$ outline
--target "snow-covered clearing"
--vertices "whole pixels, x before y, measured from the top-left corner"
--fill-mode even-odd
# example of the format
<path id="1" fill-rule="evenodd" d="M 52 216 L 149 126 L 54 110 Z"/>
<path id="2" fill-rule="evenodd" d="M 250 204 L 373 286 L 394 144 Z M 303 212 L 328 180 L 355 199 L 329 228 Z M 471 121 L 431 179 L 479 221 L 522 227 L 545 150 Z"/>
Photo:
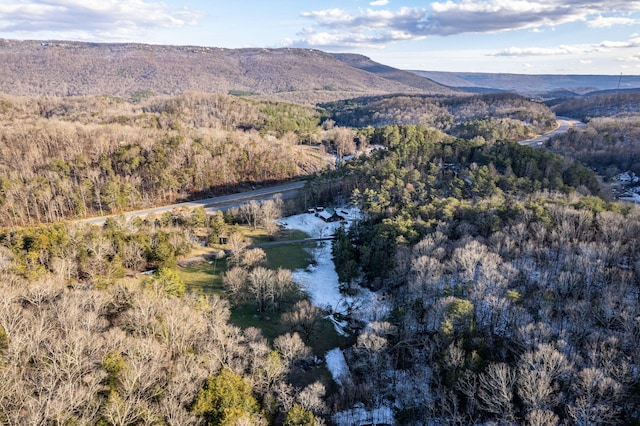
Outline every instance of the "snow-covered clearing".
<path id="1" fill-rule="evenodd" d="M 354 408 L 337 413 L 334 417 L 334 421 L 341 426 L 353 426 L 376 425 L 394 425 L 395 423 L 393 411 L 390 407 L 383 406 L 372 410 L 366 410 L 363 405 L 356 404 Z"/>
<path id="2" fill-rule="evenodd" d="M 385 303 L 381 301 L 382 296 L 360 287 L 357 296 L 345 296 L 339 292 L 338 276 L 332 258 L 330 241 L 318 242 L 317 246 L 312 252 L 315 263 L 304 270 L 293 271 L 293 279 L 309 295 L 312 302 L 315 306 L 333 313 L 345 314 L 349 312 L 354 318 L 367 322 L 378 321 L 388 313 Z M 337 210 L 347 219 L 343 222 L 326 222 L 312 214 L 304 213 L 279 220 L 279 224 L 285 228 L 303 231 L 313 238 L 329 237 L 334 234 L 335 230 L 343 225 L 347 228 L 360 213 L 357 209 L 343 209 Z M 342 333 L 340 326 L 344 327 L 344 323 L 337 322 L 333 316 L 329 317 L 338 325 L 337 330 Z"/>
<path id="3" fill-rule="evenodd" d="M 618 198 L 624 201 L 629 201 L 637 203 L 640 203 L 640 194 L 634 193 L 629 193 L 625 195 Z"/>
<path id="4" fill-rule="evenodd" d="M 329 312 L 329 316 L 339 333 L 345 333 L 346 322 L 340 322 L 335 317 L 334 313 L 347 314 L 354 318 L 368 323 L 382 320 L 388 313 L 389 309 L 383 296 L 360 287 L 355 296 L 345 296 L 340 293 L 338 277 L 332 258 L 330 241 L 321 241 L 312 252 L 315 264 L 303 270 L 293 271 L 294 281 L 309 294 L 312 304 Z M 360 213 L 357 209 L 342 209 L 336 210 L 347 219 L 343 222 L 326 222 L 312 214 L 306 213 L 284 218 L 277 222 L 285 228 L 303 231 L 313 238 L 329 237 L 342 225 L 348 227 Z M 333 420 L 340 426 L 346 426 L 370 424 L 394 424 L 393 411 L 390 407 L 382 406 L 369 411 L 360 403 L 353 408 L 336 414 Z M 338 347 L 327 352 L 325 357 L 327 366 L 335 382 L 342 386 L 350 379 L 350 371 L 343 353 Z"/>

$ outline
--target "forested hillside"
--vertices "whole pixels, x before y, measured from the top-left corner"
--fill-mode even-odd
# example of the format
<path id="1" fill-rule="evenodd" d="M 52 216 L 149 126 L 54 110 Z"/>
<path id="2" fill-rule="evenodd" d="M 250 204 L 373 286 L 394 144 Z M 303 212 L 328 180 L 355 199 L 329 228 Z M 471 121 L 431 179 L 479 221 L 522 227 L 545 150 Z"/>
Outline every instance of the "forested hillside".
<path id="1" fill-rule="evenodd" d="M 184 200 L 233 192 L 258 184 L 273 183 L 308 175 L 332 164 L 327 152 L 340 156 L 352 154 L 371 143 L 379 143 L 377 135 L 365 130 L 358 135 L 350 128 L 355 120 L 361 125 L 379 125 L 384 122 L 420 122 L 465 138 L 481 138 L 486 141 L 520 140 L 549 128 L 554 117 L 547 108 L 514 95 L 452 98 L 398 97 L 357 100 L 328 106 L 329 110 L 268 101 L 253 101 L 232 96 L 191 93 L 179 96 L 127 99 L 108 97 L 29 98 L 3 96 L 0 100 L 0 118 L 3 128 L 0 138 L 0 226 L 12 226 L 115 213 Z M 364 110 L 377 112 L 365 115 Z"/>
<path id="2" fill-rule="evenodd" d="M 214 240 L 231 232 L 244 215 L 204 217 L 201 211 L 143 221 L 110 220 L 103 229 L 62 225 L 5 231 L 0 235 L 2 290 L 0 314 L 0 352 L 4 385 L 0 390 L 3 421 L 18 423 L 48 421 L 100 424 L 163 423 L 170 424 L 332 424 L 334 413 L 355 406 L 368 408 L 393 407 L 398 424 L 505 422 L 535 424 L 632 423 L 637 420 L 639 347 L 637 245 L 634 237 L 640 229 L 638 210 L 601 200 L 595 175 L 583 167 L 549 152 L 511 144 L 459 139 L 427 126 L 391 126 L 376 128 L 366 137 L 387 147 L 319 175 L 309 186 L 318 203 L 345 198 L 361 209 L 361 221 L 337 233 L 333 251 L 344 293 L 353 295 L 361 285 L 375 290 L 389 305 L 389 315 L 372 324 L 348 322 L 353 336 L 343 343 L 351 378 L 342 391 L 316 374 L 311 349 L 321 312 L 307 305 L 281 301 L 292 285 L 286 270 L 269 271 L 259 250 L 245 248 L 234 238 L 223 296 L 190 296 L 175 270 L 175 259 L 197 244 L 195 232 L 204 227 Z M 281 315 L 279 336 L 267 341 L 260 330 L 230 325 L 230 308 L 247 303 L 270 316 Z M 145 280 L 122 282 L 122 276 L 154 266 L 158 271 Z"/>
<path id="3" fill-rule="evenodd" d="M 355 127 L 380 126 L 398 124 L 428 125 L 460 137 L 467 138 L 482 137 L 489 141 L 516 141 L 526 139 L 530 134 L 542 133 L 550 129 L 556 121 L 552 111 L 543 105 L 514 94 L 489 94 L 482 95 L 454 97 L 404 96 L 388 96 L 352 99 L 321 105 L 331 113 L 332 118 L 338 125 Z"/>
<path id="4" fill-rule="evenodd" d="M 614 92 L 582 97 L 577 99 L 566 100 L 555 105 L 551 108 L 559 115 L 563 115 L 583 120 L 586 124 L 584 131 L 572 131 L 554 138 L 547 143 L 546 147 L 565 156 L 573 158 L 594 169 L 606 179 L 615 178 L 618 174 L 628 171 L 636 174 L 640 173 L 640 129 L 638 125 L 640 114 L 640 94 L 630 91 L 617 91 Z"/>
<path id="5" fill-rule="evenodd" d="M 162 95 L 178 95 L 190 91 L 209 93 L 231 93 L 301 103 L 306 105 L 366 95 L 398 93 L 451 94 L 458 92 L 427 79 L 396 69 L 396 73 L 412 76 L 411 85 L 389 75 L 379 75 L 373 70 L 363 70 L 322 51 L 309 49 L 249 49 L 227 49 L 211 47 L 132 44 L 86 43 L 66 41 L 30 41 L 0 40 L 0 92 L 14 95 L 29 96 L 84 96 L 89 95 L 129 97 L 147 93 Z"/>
<path id="6" fill-rule="evenodd" d="M 608 93 L 597 94 L 563 101 L 553 106 L 553 110 L 559 115 L 567 116 L 585 121 L 595 117 L 609 117 L 634 115 L 640 113 L 640 93 L 636 90 L 629 90 L 625 91 L 611 91 Z"/>
<path id="7" fill-rule="evenodd" d="M 640 422 L 640 261 L 637 238 L 640 228 L 640 212 L 635 206 L 605 201 L 607 190 L 583 163 L 609 170 L 638 167 L 636 117 L 591 118 L 585 130 L 573 130 L 548 145 L 566 156 L 513 142 L 554 127 L 554 113 L 548 107 L 511 94 L 450 97 L 411 95 L 363 97 L 314 107 L 221 94 L 190 93 L 162 96 L 137 90 L 124 96 L 42 97 L 0 96 L 0 424 L 172 425 L 333 425 L 375 423 L 372 417 L 356 420 L 356 412 L 388 411 L 398 424 L 529 424 L 533 425 L 634 424 Z M 304 234 L 277 226 L 273 219 L 312 205 L 353 209 L 355 221 L 337 231 L 331 248 L 342 296 L 352 304 L 342 313 L 331 306 L 315 306 L 295 283 L 293 269 L 318 269 Z M 303 202 L 264 201 L 207 216 L 204 207 L 142 218 L 112 217 L 99 227 L 66 221 L 250 188 L 301 177 L 308 180 Z M 380 309 L 369 324 L 354 314 L 365 288 Z M 332 348 L 346 360 L 344 381 L 329 374 L 326 354 Z M 372 64 L 360 58 L 342 57 L 365 68 Z"/>
<path id="8" fill-rule="evenodd" d="M 289 104 L 248 101 L 225 95 L 188 94 L 175 97 L 153 98 L 140 102 L 104 97 L 56 98 L 21 98 L 5 96 L 1 98 L 0 120 L 3 129 L 0 138 L 0 226 L 12 226 L 115 213 L 142 207 L 173 203 L 177 200 L 235 192 L 253 185 L 286 180 L 306 175 L 326 167 L 329 163 L 320 144 L 321 110 Z"/>
<path id="9" fill-rule="evenodd" d="M 347 354 L 354 375 L 353 398 L 371 408 L 387 404 L 397 406 L 397 418 L 401 424 L 461 423 L 554 424 L 632 424 L 638 421 L 640 342 L 637 233 L 640 229 L 640 217 L 636 208 L 607 203 L 592 195 L 578 195 L 598 192 L 595 176 L 583 167 L 548 152 L 509 144 L 490 145 L 452 139 L 427 128 L 404 126 L 390 138 L 385 128 L 375 129 L 390 150 L 348 165 L 337 171 L 342 181 L 327 196 L 351 195 L 351 201 L 362 208 L 364 217 L 360 224 L 338 234 L 333 247 L 338 273 L 346 289 L 361 284 L 387 294 L 392 313 L 383 324 L 365 328 Z"/>

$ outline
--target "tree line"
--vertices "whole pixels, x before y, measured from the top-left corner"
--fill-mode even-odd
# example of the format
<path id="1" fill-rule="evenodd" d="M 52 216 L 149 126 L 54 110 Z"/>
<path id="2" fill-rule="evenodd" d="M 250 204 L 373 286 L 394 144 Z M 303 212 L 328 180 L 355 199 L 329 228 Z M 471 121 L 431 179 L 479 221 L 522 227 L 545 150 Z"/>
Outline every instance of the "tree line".
<path id="1" fill-rule="evenodd" d="M 531 134 L 543 133 L 551 128 L 555 121 L 555 115 L 548 107 L 514 94 L 487 94 L 481 95 L 454 97 L 409 95 L 405 96 L 393 95 L 345 100 L 322 105 L 331 114 L 331 118 L 339 125 L 360 128 L 394 125 L 426 125 L 446 132 L 455 136 L 469 139 L 480 136 L 490 142 L 501 141 L 515 141 L 524 139 Z"/>
<path id="2" fill-rule="evenodd" d="M 639 144 L 640 136 L 637 115 L 625 117 L 595 117 L 589 120 L 584 131 L 571 131 L 566 134 L 555 137 L 546 144 L 548 148 L 563 155 L 568 156 L 592 167 L 606 179 L 610 179 L 625 171 L 631 171 L 637 174 L 640 173 L 640 148 Z"/>
<path id="3" fill-rule="evenodd" d="M 48 423 L 115 424 L 324 424 L 334 412 L 355 406 L 393 406 L 398 423 L 625 424 L 638 422 L 640 347 L 637 235 L 640 222 L 637 208 L 604 201 L 595 174 L 574 160 L 500 140 L 479 115 L 468 122 L 464 139 L 423 123 L 348 130 L 318 117 L 316 110 L 245 101 L 217 95 L 186 95 L 182 98 L 142 99 L 131 102 L 116 98 L 48 99 L 4 98 L 0 110 L 7 131 L 1 150 L 0 209 L 7 226 L 0 233 L 0 422 L 11 424 Z M 281 206 L 252 203 L 224 214 L 206 216 L 203 209 L 171 212 L 149 219 L 109 219 L 103 228 L 59 223 L 35 227 L 29 222 L 42 222 L 172 199 L 201 191 L 286 176 L 283 163 L 317 171 L 318 163 L 301 161 L 299 150 L 319 142 L 342 156 L 371 142 L 385 147 L 321 172 L 309 181 L 306 201 L 315 205 L 349 202 L 361 209 L 363 219 L 336 234 L 333 252 L 342 291 L 355 295 L 358 284 L 376 291 L 389 304 L 388 315 L 371 324 L 349 323 L 355 334 L 344 347 L 352 378 L 341 390 L 312 374 L 301 379 L 300 370 L 315 365 L 310 342 L 318 335 L 322 313 L 295 291 L 289 271 L 267 268 L 264 250 L 248 248 L 235 223 L 267 228 Z M 220 296 L 189 294 L 175 268 L 176 260 L 204 240 L 213 243 L 227 237 L 229 253 Z M 230 313 L 245 306 L 256 315 L 277 315 L 281 330 L 269 340 L 257 328 L 232 326 Z M 152 268 L 157 271 L 141 280 L 127 276 Z M 285 133 L 269 129 L 270 114 L 276 128 L 295 122 Z M 451 102 L 449 107 L 467 110 L 464 103 Z"/>
<path id="4" fill-rule="evenodd" d="M 283 207 L 276 201 L 267 201 L 258 206 L 252 205 L 208 216 L 202 208 L 172 212 L 143 219 L 111 218 L 101 228 L 62 223 L 0 232 L 0 376 L 0 422 L 8 424 L 47 423 L 113 425 L 148 424 L 247 424 L 322 425 L 327 414 L 330 384 L 313 372 L 308 378 L 301 366 L 315 366 L 314 355 L 308 343 L 322 322 L 320 310 L 310 305 L 295 287 L 289 270 L 268 268 L 263 250 L 248 248 L 237 222 L 263 226 L 274 218 L 263 213 Z M 201 244 L 202 238 L 217 244 L 221 236 L 229 240 L 228 270 L 224 278 L 224 291 L 218 295 L 189 292 L 176 268 L 177 259 Z M 257 328 L 239 328 L 231 323 L 232 305 L 249 305 L 274 316 L 282 315 L 279 335 L 267 340 Z M 142 279 L 134 274 L 152 268 L 152 272 Z"/>

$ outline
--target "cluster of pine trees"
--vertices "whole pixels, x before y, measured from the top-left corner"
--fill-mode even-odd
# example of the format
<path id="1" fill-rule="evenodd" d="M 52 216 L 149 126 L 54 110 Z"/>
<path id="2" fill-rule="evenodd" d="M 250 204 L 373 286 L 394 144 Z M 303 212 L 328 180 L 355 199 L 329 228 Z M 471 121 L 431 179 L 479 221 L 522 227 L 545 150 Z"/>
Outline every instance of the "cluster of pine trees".
<path id="1" fill-rule="evenodd" d="M 640 371 L 639 275 L 636 234 L 640 229 L 640 216 L 636 208 L 607 202 L 593 195 L 581 195 L 599 191 L 594 175 L 587 169 L 551 153 L 511 144 L 490 144 L 451 139 L 433 130 L 405 126 L 398 129 L 375 129 L 388 144 L 389 150 L 343 167 L 344 194 L 352 193 L 352 202 L 363 209 L 363 220 L 338 234 L 334 246 L 336 268 L 345 288 L 360 284 L 385 293 L 392 313 L 383 324 L 366 327 L 356 343 L 346 351 L 353 373 L 350 395 L 372 409 L 382 404 L 398 406 L 397 419 L 404 424 L 430 424 L 436 422 L 463 424 L 494 422 L 512 424 L 630 424 L 638 420 Z"/>

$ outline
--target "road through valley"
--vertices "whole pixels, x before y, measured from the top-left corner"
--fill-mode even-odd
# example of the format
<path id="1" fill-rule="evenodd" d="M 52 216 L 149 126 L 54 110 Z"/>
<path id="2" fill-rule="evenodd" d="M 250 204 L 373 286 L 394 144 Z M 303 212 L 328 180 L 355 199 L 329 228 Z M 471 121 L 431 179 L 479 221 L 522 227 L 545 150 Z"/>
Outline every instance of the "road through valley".
<path id="1" fill-rule="evenodd" d="M 205 207 L 207 213 L 211 213 L 216 210 L 225 210 L 230 208 L 237 207 L 251 200 L 264 200 L 271 199 L 280 194 L 283 199 L 291 198 L 295 196 L 304 188 L 305 181 L 296 181 L 285 184 L 248 191 L 240 193 L 194 201 L 180 203 L 123 213 L 120 215 L 113 215 L 83 219 L 74 221 L 75 223 L 84 224 L 102 225 L 110 217 L 124 216 L 126 218 L 147 216 L 151 214 L 159 214 L 184 208 Z M 520 141 L 519 144 L 534 147 L 540 147 L 546 141 L 552 137 L 565 132 L 572 128 L 583 129 L 585 124 L 577 120 L 564 117 L 557 117 L 558 126 L 555 129 L 543 135 L 531 139 Z"/>

